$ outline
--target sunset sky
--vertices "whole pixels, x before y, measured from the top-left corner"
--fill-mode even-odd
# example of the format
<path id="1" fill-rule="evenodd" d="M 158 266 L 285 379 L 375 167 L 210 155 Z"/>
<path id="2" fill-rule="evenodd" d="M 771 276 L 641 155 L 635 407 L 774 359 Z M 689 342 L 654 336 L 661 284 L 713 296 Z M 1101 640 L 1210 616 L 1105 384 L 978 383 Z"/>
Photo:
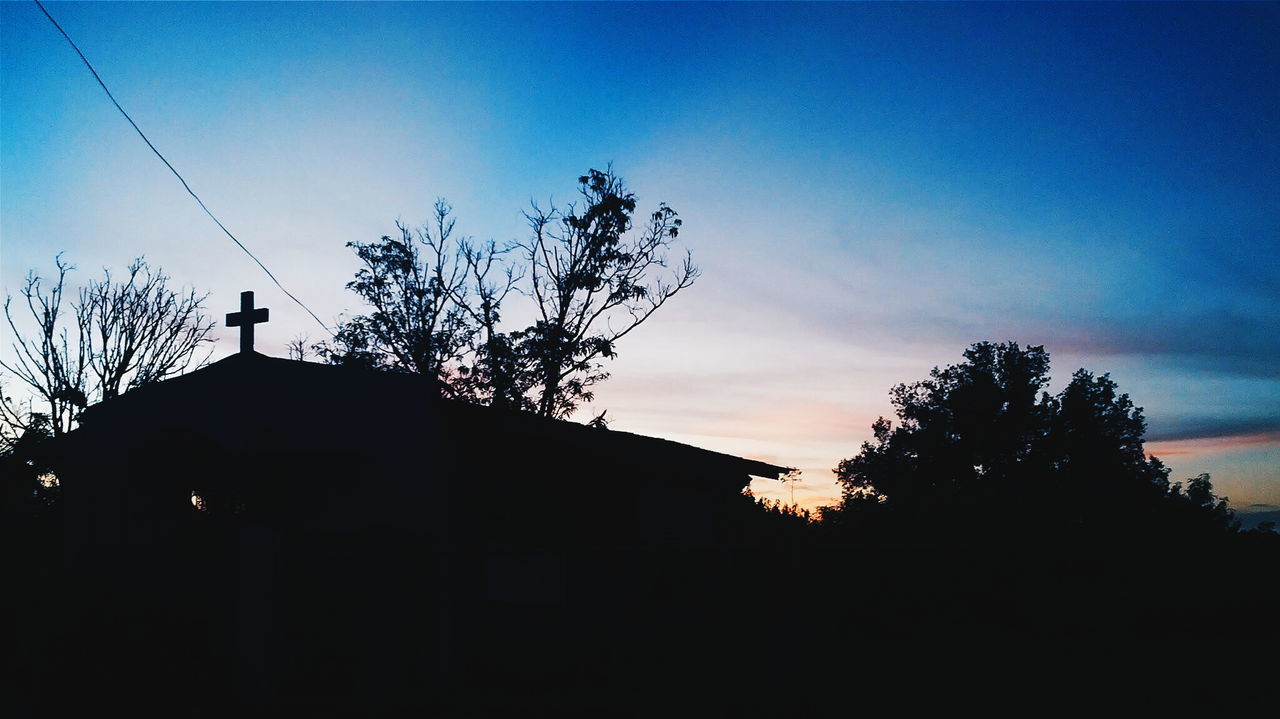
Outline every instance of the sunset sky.
<path id="1" fill-rule="evenodd" d="M 795 500 L 814 507 L 839 496 L 830 469 L 870 437 L 870 422 L 891 412 L 887 390 L 959 359 L 966 345 L 982 340 L 1043 344 L 1052 356 L 1055 391 L 1080 367 L 1110 374 L 1147 414 L 1149 450 L 1167 460 L 1179 480 L 1206 471 L 1238 510 L 1280 505 L 1280 39 L 1280 4 L 662 4 L 54 3 L 47 7 L 84 51 L 125 108 L 224 223 L 324 320 L 362 308 L 343 287 L 357 267 L 347 241 L 367 241 L 426 220 L 438 195 L 454 204 L 462 233 L 505 241 L 527 234 L 520 212 L 533 199 L 571 200 L 576 176 L 612 161 L 647 209 L 665 200 L 685 219 L 680 239 L 704 271 L 702 279 L 624 341 L 591 410 L 607 409 L 614 427 L 803 469 Z M 218 230 L 134 132 L 34 3 L 0 3 L 0 237 L 4 290 L 16 293 L 28 269 L 48 274 L 59 251 L 87 277 L 143 254 L 179 281 L 211 292 L 207 309 L 220 320 L 249 288 L 272 313 L 258 331 L 259 351 L 282 357 L 287 340 L 324 333 Z M 220 327 L 215 359 L 236 351 L 236 331 Z"/>

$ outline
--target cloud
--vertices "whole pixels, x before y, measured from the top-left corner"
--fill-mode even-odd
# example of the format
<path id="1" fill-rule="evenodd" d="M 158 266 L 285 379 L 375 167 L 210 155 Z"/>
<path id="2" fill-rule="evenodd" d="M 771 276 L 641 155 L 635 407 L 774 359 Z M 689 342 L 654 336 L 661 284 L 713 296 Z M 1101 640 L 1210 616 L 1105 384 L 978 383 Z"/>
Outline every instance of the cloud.
<path id="1" fill-rule="evenodd" d="M 1103 298 L 1083 299 L 1069 287 L 1046 288 L 1042 294 L 1026 294 L 1025 288 L 990 286 L 976 269 L 970 283 L 962 281 L 965 271 L 949 274 L 927 267 L 895 269 L 890 284 L 887 277 L 862 277 L 850 267 L 852 277 L 839 277 L 834 269 L 802 271 L 791 268 L 771 269 L 772 277 L 747 284 L 755 294 L 733 298 L 752 309 L 752 316 L 779 314 L 792 326 L 805 327 L 815 336 L 840 337 L 863 347 L 896 347 L 911 353 L 938 346 L 964 347 L 979 340 L 1016 341 L 1028 345 L 1045 345 L 1056 354 L 1104 357 L 1127 356 L 1157 360 L 1183 370 L 1280 380 L 1280 333 L 1274 332 L 1271 320 L 1280 309 L 1274 300 L 1255 298 L 1204 298 L 1222 305 L 1211 309 L 1184 307 L 1175 294 L 1153 298 L 1123 309 Z"/>
<path id="2" fill-rule="evenodd" d="M 1268 318 L 1274 314 L 1251 314 L 1230 310 L 1218 310 L 1175 316 L 1146 316 L 1134 319 L 1102 320 L 1079 325 L 1066 332 L 1055 332 L 1050 342 L 1060 350 L 1075 354 L 1152 356 L 1166 358 L 1187 369 L 1280 380 L 1280 364 L 1274 360 L 1280 353 L 1280 333 L 1275 333 Z"/>
<path id="3" fill-rule="evenodd" d="M 1217 453 L 1243 449 L 1273 446 L 1280 447 L 1280 431 L 1272 431 L 1247 434 L 1225 435 L 1158 441 L 1147 441 L 1146 446 L 1148 454 L 1162 458 L 1183 456 L 1194 457 L 1209 453 Z"/>
<path id="4" fill-rule="evenodd" d="M 1280 417 L 1245 418 L 1175 417 L 1162 422 L 1160 428 L 1147 431 L 1146 442 L 1167 442 L 1222 439 L 1265 436 L 1280 437 Z"/>

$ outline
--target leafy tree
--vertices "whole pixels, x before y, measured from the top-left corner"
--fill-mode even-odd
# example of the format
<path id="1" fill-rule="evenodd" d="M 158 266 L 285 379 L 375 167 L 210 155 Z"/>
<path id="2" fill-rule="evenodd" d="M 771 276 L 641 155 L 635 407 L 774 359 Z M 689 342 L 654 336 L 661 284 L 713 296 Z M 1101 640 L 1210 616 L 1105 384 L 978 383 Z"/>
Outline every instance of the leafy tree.
<path id="1" fill-rule="evenodd" d="M 779 542 L 798 542 L 805 541 L 818 520 L 811 512 L 793 503 L 789 504 L 779 500 L 756 497 L 748 488 L 723 508 L 720 520 L 720 530 L 724 536 L 738 542 L 767 545 L 773 545 Z"/>
<path id="2" fill-rule="evenodd" d="M 1020 348 L 1017 343 L 997 344 L 982 342 L 965 351 L 966 362 L 932 371 L 929 380 L 895 386 L 889 395 L 901 423 L 897 427 L 882 417 L 873 424 L 874 439 L 864 444 L 859 455 L 842 461 L 836 471 L 847 498 L 858 499 L 871 495 L 886 498 L 903 505 L 944 502 L 961 490 L 1003 488 L 1012 478 L 1021 474 L 1035 460 L 1031 449 L 1044 432 L 1045 407 L 1036 398 L 1048 381 L 1048 356 L 1042 347 Z"/>
<path id="3" fill-rule="evenodd" d="M 449 387 L 450 362 L 458 360 L 475 330 L 467 314 L 457 305 L 466 280 L 461 243 L 453 237 L 455 222 L 450 216 L 451 208 L 444 200 L 436 201 L 433 226 L 425 226 L 414 232 L 397 222 L 400 237 L 384 236 L 374 243 L 348 242 L 364 265 L 346 287 L 360 296 L 373 310 L 367 314 L 358 315 L 340 324 L 333 342 L 317 345 L 320 355 L 331 362 L 428 375 L 442 380 L 442 387 Z"/>
<path id="4" fill-rule="evenodd" d="M 1046 439 L 1040 450 L 1051 466 L 1058 509 L 1070 512 L 1075 523 L 1137 521 L 1162 507 L 1162 501 L 1170 494 L 1169 471 L 1157 458 L 1147 456 L 1143 446 L 1146 424 L 1140 407 L 1135 407 L 1127 394 L 1118 393 L 1116 383 L 1106 374 L 1097 377 L 1082 368 L 1074 374 L 1070 383 L 1058 396 L 1044 400 L 1050 418 Z"/>
<path id="5" fill-rule="evenodd" d="M 1142 443 L 1146 426 L 1142 413 L 1108 376 L 1078 370 L 1063 391 L 1052 396 L 1042 390 L 1048 383 L 1049 358 L 1043 347 L 981 342 L 967 349 L 962 363 L 931 371 L 929 380 L 896 386 L 890 393 L 899 424 L 880 417 L 873 425 L 874 436 L 855 457 L 843 460 L 835 470 L 845 495 L 839 513 L 871 515 L 888 513 L 914 521 L 942 524 L 993 522 L 1004 527 L 1030 519 L 1058 530 L 1068 527 L 1109 528 L 1179 525 L 1233 530 L 1233 520 L 1224 499 L 1215 497 L 1207 474 L 1190 481 L 1186 490 L 1168 481 L 1169 470 L 1156 458 L 1147 456 Z"/>
<path id="6" fill-rule="evenodd" d="M 615 356 L 615 343 L 649 318 L 664 303 L 695 280 L 700 274 L 689 253 L 667 278 L 653 276 L 668 267 L 666 252 L 677 236 L 682 223 L 675 211 L 662 202 L 649 216 L 643 231 L 629 237 L 638 200 L 609 166 L 604 172 L 593 169 L 578 179 L 582 204 L 544 210 L 535 205 L 527 215 L 533 233 L 529 240 L 520 244 L 529 266 L 529 294 L 537 304 L 538 320 L 521 337 L 525 351 L 533 360 L 537 386 L 536 411 L 551 418 L 570 415 L 580 402 L 592 400 L 591 386 L 609 377 L 598 360 Z"/>
<path id="7" fill-rule="evenodd" d="M 1227 498 L 1218 496 L 1214 492 L 1210 476 L 1205 472 L 1187 480 L 1185 488 L 1176 484 L 1170 488 L 1169 496 L 1173 503 L 1179 524 L 1197 529 L 1203 534 L 1209 534 L 1240 531 L 1240 523 L 1229 506 Z M 1262 532 L 1270 531 L 1275 527 L 1260 527 Z"/>
<path id="8" fill-rule="evenodd" d="M 451 208 L 443 200 L 437 201 L 433 226 L 413 232 L 399 224 L 400 238 L 385 237 L 373 244 L 349 243 L 364 264 L 348 287 L 366 301 L 372 310 L 342 323 L 334 340 L 316 347 L 326 361 L 422 374 L 439 378 L 444 393 L 467 400 L 563 418 L 594 397 L 590 387 L 607 378 L 601 361 L 616 356 L 616 342 L 640 325 L 677 292 L 689 286 L 700 274 L 688 255 L 670 272 L 666 254 L 682 226 L 675 210 L 660 202 L 640 231 L 632 232 L 637 200 L 611 168 L 579 177 L 580 203 L 525 212 L 532 231 L 530 239 L 501 247 L 494 242 L 479 246 L 468 238 L 455 239 Z M 513 290 L 531 299 L 536 313 L 533 323 L 521 329 L 503 330 L 503 303 Z M 593 422 L 603 426 L 603 413 Z"/>

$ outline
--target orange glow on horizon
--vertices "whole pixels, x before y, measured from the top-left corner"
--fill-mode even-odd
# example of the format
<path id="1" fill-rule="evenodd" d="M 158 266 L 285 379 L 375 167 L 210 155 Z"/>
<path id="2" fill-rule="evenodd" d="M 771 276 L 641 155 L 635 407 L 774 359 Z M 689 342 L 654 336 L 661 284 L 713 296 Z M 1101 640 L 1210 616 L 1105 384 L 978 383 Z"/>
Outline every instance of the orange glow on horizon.
<path id="1" fill-rule="evenodd" d="M 1269 445 L 1280 445 L 1280 432 L 1274 431 L 1223 436 L 1149 442 L 1146 444 L 1148 456 L 1167 457 L 1197 456 L 1201 455 Z"/>

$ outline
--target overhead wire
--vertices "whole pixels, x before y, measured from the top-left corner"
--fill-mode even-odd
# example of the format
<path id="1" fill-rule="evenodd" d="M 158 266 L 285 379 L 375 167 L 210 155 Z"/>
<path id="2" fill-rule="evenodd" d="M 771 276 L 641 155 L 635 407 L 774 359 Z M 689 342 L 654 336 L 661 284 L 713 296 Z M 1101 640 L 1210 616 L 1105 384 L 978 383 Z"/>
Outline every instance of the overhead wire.
<path id="1" fill-rule="evenodd" d="M 59 32 L 77 54 L 116 108 L 125 118 L 150 149 L 164 164 L 180 182 L 186 191 L 215 223 L 249 258 L 253 260 L 281 291 L 295 303 L 304 310 L 330 335 L 335 334 L 315 313 L 285 287 L 276 277 L 209 209 L 174 166 L 160 152 L 116 99 L 92 64 L 68 34 L 39 0 L 32 0 Z"/>

